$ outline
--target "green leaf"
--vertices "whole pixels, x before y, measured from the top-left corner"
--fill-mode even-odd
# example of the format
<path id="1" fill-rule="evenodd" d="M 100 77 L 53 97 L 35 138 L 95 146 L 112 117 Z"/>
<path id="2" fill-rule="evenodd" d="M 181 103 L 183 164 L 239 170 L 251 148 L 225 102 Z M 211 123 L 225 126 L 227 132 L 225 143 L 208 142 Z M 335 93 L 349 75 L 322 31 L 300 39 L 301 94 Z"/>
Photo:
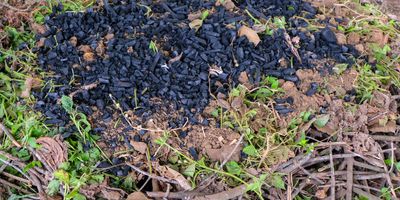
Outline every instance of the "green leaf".
<path id="1" fill-rule="evenodd" d="M 397 171 L 399 171 L 400 173 L 400 162 L 398 162 L 395 164 Z"/>
<path id="2" fill-rule="evenodd" d="M 326 115 L 320 116 L 320 117 L 316 119 L 316 122 L 315 120 L 314 125 L 318 127 L 319 128 L 323 128 L 328 122 L 330 118 L 330 115 L 328 114 Z"/>
<path id="3" fill-rule="evenodd" d="M 285 189 L 285 183 L 280 175 L 275 174 L 275 175 L 272 176 L 272 183 L 275 188 L 281 189 Z"/>
<path id="4" fill-rule="evenodd" d="M 257 156 L 258 154 L 257 149 L 252 145 L 248 145 L 250 146 L 246 146 L 243 150 L 244 153 L 250 156 Z"/>
<path id="5" fill-rule="evenodd" d="M 232 89 L 230 93 L 232 97 L 236 97 L 240 96 L 240 90 L 237 88 L 233 88 L 235 89 Z"/>
<path id="6" fill-rule="evenodd" d="M 31 147 L 36 149 L 40 147 L 40 146 L 38 143 L 37 145 L 36 138 L 32 137 L 29 137 L 27 141 L 27 142 Z"/>
<path id="7" fill-rule="evenodd" d="M 71 98 L 68 96 L 63 95 L 61 100 L 62 106 L 66 111 L 66 112 L 71 113 L 73 110 L 73 102 L 72 98 Z"/>
<path id="8" fill-rule="evenodd" d="M 260 186 L 259 182 L 255 182 L 248 184 L 248 185 L 246 189 L 248 191 L 257 191 Z"/>
<path id="9" fill-rule="evenodd" d="M 60 169 L 67 170 L 70 168 L 70 163 L 68 162 L 64 162 L 60 164 L 59 167 Z"/>
<path id="10" fill-rule="evenodd" d="M 60 188 L 60 182 L 58 180 L 54 179 L 50 181 L 47 187 L 47 194 L 49 194 L 51 196 L 56 195 L 58 192 Z"/>
<path id="11" fill-rule="evenodd" d="M 240 167 L 237 162 L 233 161 L 230 161 L 226 163 L 227 171 L 232 174 L 237 175 L 239 175 L 242 171 Z"/>
<path id="12" fill-rule="evenodd" d="M 189 177 L 193 177 L 195 173 L 196 169 L 196 163 L 194 163 L 190 165 L 185 169 L 186 170 L 182 173 L 185 175 Z"/>
<path id="13" fill-rule="evenodd" d="M 232 122 L 228 121 L 224 121 L 222 125 L 224 127 L 234 129 L 234 124 L 233 126 Z"/>
<path id="14" fill-rule="evenodd" d="M 311 115 L 311 112 L 303 112 L 301 113 L 302 119 L 303 122 L 308 122 Z"/>
<path id="15" fill-rule="evenodd" d="M 122 186 L 125 190 L 126 191 L 127 191 L 131 192 L 133 190 L 134 182 L 133 177 L 131 176 L 129 176 L 125 178 L 122 184 Z"/>
<path id="16" fill-rule="evenodd" d="M 32 161 L 23 168 L 23 172 L 26 173 L 30 169 L 36 166 L 41 167 L 42 167 L 42 163 L 39 161 Z"/>
<path id="17" fill-rule="evenodd" d="M 90 177 L 92 181 L 94 181 L 96 183 L 102 183 L 104 179 L 104 175 L 100 174 L 96 175 L 93 175 Z"/>
<path id="18" fill-rule="evenodd" d="M 251 118 L 255 117 L 257 113 L 257 109 L 253 109 L 249 111 L 246 113 L 246 117 L 247 116 Z"/>
<path id="19" fill-rule="evenodd" d="M 77 193 L 76 195 L 75 193 L 73 200 L 86 200 L 86 197 L 84 195 Z"/>
<path id="20" fill-rule="evenodd" d="M 209 12 L 210 11 L 206 10 L 202 12 L 201 19 L 203 21 L 209 16 Z"/>
<path id="21" fill-rule="evenodd" d="M 69 175 L 66 171 L 62 170 L 58 170 L 54 172 L 54 177 L 61 181 L 62 182 L 66 184 L 69 184 L 70 178 L 69 180 Z"/>
<path id="22" fill-rule="evenodd" d="M 348 67 L 348 64 L 337 64 L 333 67 L 333 71 L 338 75 L 342 74 Z"/>
<path id="23" fill-rule="evenodd" d="M 219 116 L 219 111 L 220 110 L 216 109 L 212 111 L 211 114 L 214 118 L 218 118 Z"/>

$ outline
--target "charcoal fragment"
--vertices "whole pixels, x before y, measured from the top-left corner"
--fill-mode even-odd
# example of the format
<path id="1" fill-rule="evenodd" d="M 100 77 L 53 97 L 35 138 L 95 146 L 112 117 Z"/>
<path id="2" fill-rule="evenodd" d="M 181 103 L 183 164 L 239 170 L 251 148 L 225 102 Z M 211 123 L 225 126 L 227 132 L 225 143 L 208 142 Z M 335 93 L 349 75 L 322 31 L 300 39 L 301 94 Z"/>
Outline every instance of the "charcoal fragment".
<path id="1" fill-rule="evenodd" d="M 189 147 L 189 152 L 193 159 L 197 161 L 198 160 L 199 160 L 198 154 L 195 148 L 193 147 Z"/>
<path id="2" fill-rule="evenodd" d="M 315 94 L 316 92 L 317 94 L 318 88 L 318 84 L 314 82 L 312 83 L 311 83 L 309 88 L 306 93 L 307 96 L 311 96 Z"/>

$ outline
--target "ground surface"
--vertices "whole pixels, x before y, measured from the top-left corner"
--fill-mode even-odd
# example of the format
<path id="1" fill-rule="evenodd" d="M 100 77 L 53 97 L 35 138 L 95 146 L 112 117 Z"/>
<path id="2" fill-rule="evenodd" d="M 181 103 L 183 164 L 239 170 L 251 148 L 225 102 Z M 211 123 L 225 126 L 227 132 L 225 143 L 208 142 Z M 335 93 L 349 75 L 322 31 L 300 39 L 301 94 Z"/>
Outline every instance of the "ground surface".
<path id="1" fill-rule="evenodd" d="M 136 3 L 128 1 L 65 1 L 62 5 L 55 1 L 37 3 L 10 1 L 0 4 L 0 146 L 0 199 L 168 199 L 398 199 L 400 184 L 400 108 L 400 27 L 397 15 L 400 5 L 397 1 L 339 1 L 317 0 L 310 3 L 299 1 L 186 1 L 160 1 Z"/>

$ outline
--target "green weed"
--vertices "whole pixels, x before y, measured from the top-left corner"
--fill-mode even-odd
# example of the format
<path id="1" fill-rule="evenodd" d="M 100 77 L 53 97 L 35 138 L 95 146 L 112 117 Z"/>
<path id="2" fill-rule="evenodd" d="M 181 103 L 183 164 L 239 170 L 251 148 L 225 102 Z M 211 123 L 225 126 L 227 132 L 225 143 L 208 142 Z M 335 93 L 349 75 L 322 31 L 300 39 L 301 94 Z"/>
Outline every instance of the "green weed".
<path id="1" fill-rule="evenodd" d="M 382 91 L 384 92 L 385 90 L 381 88 L 381 86 L 382 82 L 390 80 L 390 76 L 384 76 L 377 74 L 373 72 L 370 65 L 366 64 L 363 66 L 359 66 L 358 68 L 359 74 L 356 81 L 357 97 L 362 102 L 369 100 L 373 97 L 373 93 L 376 91 Z"/>
<path id="2" fill-rule="evenodd" d="M 156 42 L 152 41 L 150 41 L 149 48 L 149 49 L 153 51 L 153 53 L 157 53 L 158 52 L 158 48 L 156 44 Z"/>

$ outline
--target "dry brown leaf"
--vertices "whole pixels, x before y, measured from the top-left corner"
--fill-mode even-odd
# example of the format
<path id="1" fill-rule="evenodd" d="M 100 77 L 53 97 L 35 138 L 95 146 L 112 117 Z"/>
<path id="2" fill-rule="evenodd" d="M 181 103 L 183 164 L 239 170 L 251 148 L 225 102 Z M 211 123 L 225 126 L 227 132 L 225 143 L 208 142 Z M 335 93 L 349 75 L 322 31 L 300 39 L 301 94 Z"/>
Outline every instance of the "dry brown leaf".
<path id="1" fill-rule="evenodd" d="M 244 85 L 249 83 L 249 79 L 247 73 L 248 72 L 243 71 L 245 72 L 241 72 L 238 79 L 241 84 L 245 84 Z"/>
<path id="2" fill-rule="evenodd" d="M 292 38 L 292 43 L 295 45 L 299 45 L 300 43 L 300 37 L 298 36 L 296 36 Z"/>
<path id="3" fill-rule="evenodd" d="M 35 23 L 31 23 L 31 29 L 36 33 L 40 34 L 44 34 L 46 31 L 46 27 L 43 25 L 42 25 Z"/>
<path id="4" fill-rule="evenodd" d="M 44 46 L 44 41 L 45 43 L 46 38 L 40 38 L 38 42 L 36 44 L 37 48 L 38 46 L 39 48 Z"/>
<path id="5" fill-rule="evenodd" d="M 315 195 L 316 198 L 319 199 L 325 199 L 327 197 L 326 190 L 324 189 L 321 189 L 317 190 L 317 191 Z"/>
<path id="6" fill-rule="evenodd" d="M 120 200 L 122 196 L 123 195 L 119 192 L 110 190 L 103 190 L 105 189 L 101 190 L 101 196 L 106 199 L 109 200 Z"/>
<path id="7" fill-rule="evenodd" d="M 139 153 L 144 154 L 147 152 L 147 144 L 143 142 L 140 142 L 132 141 L 130 142 L 134 149 L 139 152 Z"/>
<path id="8" fill-rule="evenodd" d="M 141 192 L 134 192 L 130 194 L 129 194 L 126 200 L 150 200 Z"/>
<path id="9" fill-rule="evenodd" d="M 114 34 L 110 33 L 108 33 L 104 38 L 109 41 L 110 40 L 113 38 L 114 38 Z"/>
<path id="10" fill-rule="evenodd" d="M 95 60 L 95 56 L 94 53 L 90 52 L 86 52 L 88 53 L 84 53 L 83 58 L 85 61 L 90 62 L 94 61 Z"/>
<path id="11" fill-rule="evenodd" d="M 246 36 L 248 40 L 254 44 L 256 47 L 261 41 L 261 40 L 257 33 L 257 32 L 250 28 L 246 26 L 242 26 L 239 30 L 238 32 L 239 36 Z"/>
<path id="12" fill-rule="evenodd" d="M 212 161 L 216 161 L 223 162 L 231 153 L 234 149 L 236 145 L 237 144 L 233 144 L 231 145 L 225 145 L 218 149 L 206 148 L 206 153 L 208 156 Z M 238 147 L 232 155 L 230 159 L 227 161 L 239 161 L 240 157 L 240 152 L 242 148 L 240 147 Z"/>
<path id="13" fill-rule="evenodd" d="M 189 23 L 189 27 L 192 29 L 195 29 L 197 31 L 200 29 L 203 23 L 203 20 L 199 19 L 196 19 L 194 20 Z"/>
<path id="14" fill-rule="evenodd" d="M 191 21 L 195 20 L 196 19 L 200 19 L 202 15 L 202 12 L 200 11 L 196 11 L 198 12 L 190 13 L 188 16 L 188 20 Z"/>
<path id="15" fill-rule="evenodd" d="M 221 6 L 221 5 L 225 7 L 225 9 L 229 10 L 230 11 L 234 10 L 236 7 L 234 3 L 233 4 L 232 0 L 218 0 L 215 5 L 217 6 Z"/>
<path id="16" fill-rule="evenodd" d="M 92 48 L 88 45 L 82 45 L 78 47 L 78 50 L 83 52 L 86 53 L 92 52 Z"/>
<path id="17" fill-rule="evenodd" d="M 25 81 L 25 88 L 21 93 L 20 97 L 23 98 L 29 98 L 30 94 L 32 88 L 36 88 L 40 87 L 41 81 L 39 79 L 31 77 L 27 77 Z"/>
<path id="18" fill-rule="evenodd" d="M 68 157 L 68 154 L 66 145 L 61 141 L 60 137 L 50 138 L 52 137 L 41 137 L 36 140 L 37 144 L 41 145 L 41 148 L 38 149 L 37 152 L 43 160 L 52 169 L 47 169 L 53 172 L 58 169 L 59 165 L 67 161 Z"/>
<path id="19" fill-rule="evenodd" d="M 179 61 L 182 57 L 183 53 L 179 54 L 181 55 L 176 56 L 176 57 L 169 60 L 168 63 L 170 65 L 175 62 Z"/>
<path id="20" fill-rule="evenodd" d="M 180 186 L 185 190 L 191 190 L 192 188 L 190 183 L 183 175 L 171 168 L 167 166 L 160 166 L 156 167 L 156 168 L 158 172 L 159 172 L 161 176 L 169 179 L 177 181 L 179 185 Z"/>
<path id="21" fill-rule="evenodd" d="M 243 101 L 241 97 L 235 97 L 232 102 L 231 104 L 232 108 L 236 109 L 237 110 L 242 107 L 243 103 Z"/>
<path id="22" fill-rule="evenodd" d="M 219 106 L 228 110 L 230 109 L 230 105 L 227 101 L 222 99 L 218 99 L 218 104 Z"/>
<path id="23" fill-rule="evenodd" d="M 383 126 L 378 123 L 375 124 L 368 128 L 371 133 L 395 133 L 397 129 L 397 126 L 395 121 L 390 121 L 383 125 Z"/>

